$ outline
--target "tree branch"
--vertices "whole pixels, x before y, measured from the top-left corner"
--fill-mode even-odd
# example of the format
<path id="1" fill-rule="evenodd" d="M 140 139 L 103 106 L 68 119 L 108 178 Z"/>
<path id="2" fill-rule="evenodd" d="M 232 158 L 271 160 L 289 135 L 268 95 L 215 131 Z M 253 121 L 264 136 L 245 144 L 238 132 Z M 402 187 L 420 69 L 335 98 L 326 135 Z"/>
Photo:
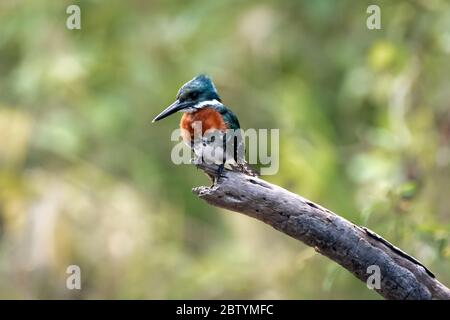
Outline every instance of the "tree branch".
<path id="1" fill-rule="evenodd" d="M 209 187 L 198 187 L 193 189 L 194 194 L 211 205 L 242 213 L 271 225 L 275 229 L 303 242 L 312 247 L 318 252 L 341 265 L 365 283 L 372 272 L 368 272 L 368 266 L 375 265 L 380 268 L 381 276 L 380 288 L 375 290 L 386 299 L 450 299 L 450 290 L 434 278 L 434 275 L 419 262 L 371 231 L 366 228 L 357 226 L 327 209 L 287 190 L 254 177 L 248 176 L 241 173 L 225 170 L 219 183 Z M 214 176 L 218 166 L 201 164 L 197 166 L 210 176 Z"/>

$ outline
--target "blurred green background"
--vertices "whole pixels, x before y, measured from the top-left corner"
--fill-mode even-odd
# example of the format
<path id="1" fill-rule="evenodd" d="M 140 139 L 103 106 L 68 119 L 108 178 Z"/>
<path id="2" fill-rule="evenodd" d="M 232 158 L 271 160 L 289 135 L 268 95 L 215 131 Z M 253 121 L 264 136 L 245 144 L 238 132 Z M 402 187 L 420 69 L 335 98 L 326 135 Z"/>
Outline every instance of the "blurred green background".
<path id="1" fill-rule="evenodd" d="M 190 188 L 210 183 L 203 173 L 188 165 L 175 166 L 170 160 L 172 130 L 178 126 L 179 114 L 152 125 L 150 120 L 173 100 L 179 87 L 200 72 L 212 76 L 224 102 L 238 115 L 243 128 L 280 128 L 280 172 L 264 178 L 319 203 L 358 224 L 364 224 L 424 262 L 444 284 L 450 285 L 450 67 L 450 2 L 444 0 L 390 1 L 80 1 L 0 1 L 0 298 L 144 298 L 379 299 L 378 295 L 347 272 L 312 249 L 251 218 L 211 207 L 193 196 Z M 73 263 L 81 267 L 82 290 L 66 290 L 66 268 Z M 66 29 L 66 7 L 72 3 L 81 6 L 81 30 Z M 367 30 L 367 5 L 379 4 L 382 16 L 382 30 Z"/>

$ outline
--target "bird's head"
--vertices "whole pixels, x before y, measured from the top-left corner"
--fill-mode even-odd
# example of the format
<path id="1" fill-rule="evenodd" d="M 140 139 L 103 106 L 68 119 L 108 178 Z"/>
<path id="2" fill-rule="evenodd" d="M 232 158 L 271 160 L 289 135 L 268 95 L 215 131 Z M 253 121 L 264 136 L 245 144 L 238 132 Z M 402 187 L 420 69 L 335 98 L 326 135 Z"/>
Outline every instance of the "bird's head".
<path id="1" fill-rule="evenodd" d="M 176 101 L 169 106 L 153 119 L 153 122 L 160 120 L 178 111 L 185 112 L 191 112 L 209 105 L 221 102 L 220 98 L 214 85 L 209 77 L 205 75 L 199 75 L 186 83 L 180 88 L 176 97 Z"/>

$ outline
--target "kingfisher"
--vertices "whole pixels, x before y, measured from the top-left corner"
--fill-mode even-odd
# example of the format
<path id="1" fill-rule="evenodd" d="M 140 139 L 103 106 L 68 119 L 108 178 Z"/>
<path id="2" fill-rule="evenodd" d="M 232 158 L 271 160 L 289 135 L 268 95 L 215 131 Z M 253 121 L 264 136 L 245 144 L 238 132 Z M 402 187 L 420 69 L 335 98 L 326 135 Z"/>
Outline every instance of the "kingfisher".
<path id="1" fill-rule="evenodd" d="M 245 148 L 242 134 L 237 116 L 228 108 L 223 103 L 211 79 L 207 75 L 201 74 L 186 83 L 179 89 L 174 102 L 154 118 L 152 122 L 155 122 L 165 118 L 177 112 L 183 112 L 180 123 L 181 135 L 184 142 L 194 150 L 194 157 L 193 162 L 197 164 L 203 162 L 218 164 L 216 183 L 221 177 L 225 167 L 229 170 L 239 171 L 250 176 L 258 176 L 257 172 L 245 161 Z"/>

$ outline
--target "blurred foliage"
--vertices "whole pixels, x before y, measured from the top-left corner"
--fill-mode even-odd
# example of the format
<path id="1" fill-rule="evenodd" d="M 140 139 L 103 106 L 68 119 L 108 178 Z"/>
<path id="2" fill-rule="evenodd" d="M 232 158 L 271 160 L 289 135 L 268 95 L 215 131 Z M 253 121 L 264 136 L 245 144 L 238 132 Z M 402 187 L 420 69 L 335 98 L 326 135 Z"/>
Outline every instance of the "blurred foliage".
<path id="1" fill-rule="evenodd" d="M 170 161 L 170 132 L 178 126 L 179 115 L 151 125 L 151 119 L 173 100 L 180 85 L 200 72 L 211 74 L 225 103 L 238 114 L 243 128 L 280 128 L 280 171 L 266 179 L 316 201 L 356 223 L 366 225 L 427 264 L 444 284 L 450 285 L 450 192 L 450 2 L 443 0 L 389 1 L 142 1 L 49 1 L 0 0 L 0 298 L 262 298 L 313 299 L 380 298 L 345 270 L 296 241 L 251 218 L 210 207 L 191 194 L 191 187 L 209 183 L 205 176 L 190 165 L 176 166 Z M 66 269 L 69 264 L 78 264 L 82 271 L 82 291 L 65 289 Z M 367 5 L 377 3 L 382 9 L 382 30 L 366 29 Z M 82 30 L 68 30 L 65 26 L 69 3 L 81 6 Z"/>

